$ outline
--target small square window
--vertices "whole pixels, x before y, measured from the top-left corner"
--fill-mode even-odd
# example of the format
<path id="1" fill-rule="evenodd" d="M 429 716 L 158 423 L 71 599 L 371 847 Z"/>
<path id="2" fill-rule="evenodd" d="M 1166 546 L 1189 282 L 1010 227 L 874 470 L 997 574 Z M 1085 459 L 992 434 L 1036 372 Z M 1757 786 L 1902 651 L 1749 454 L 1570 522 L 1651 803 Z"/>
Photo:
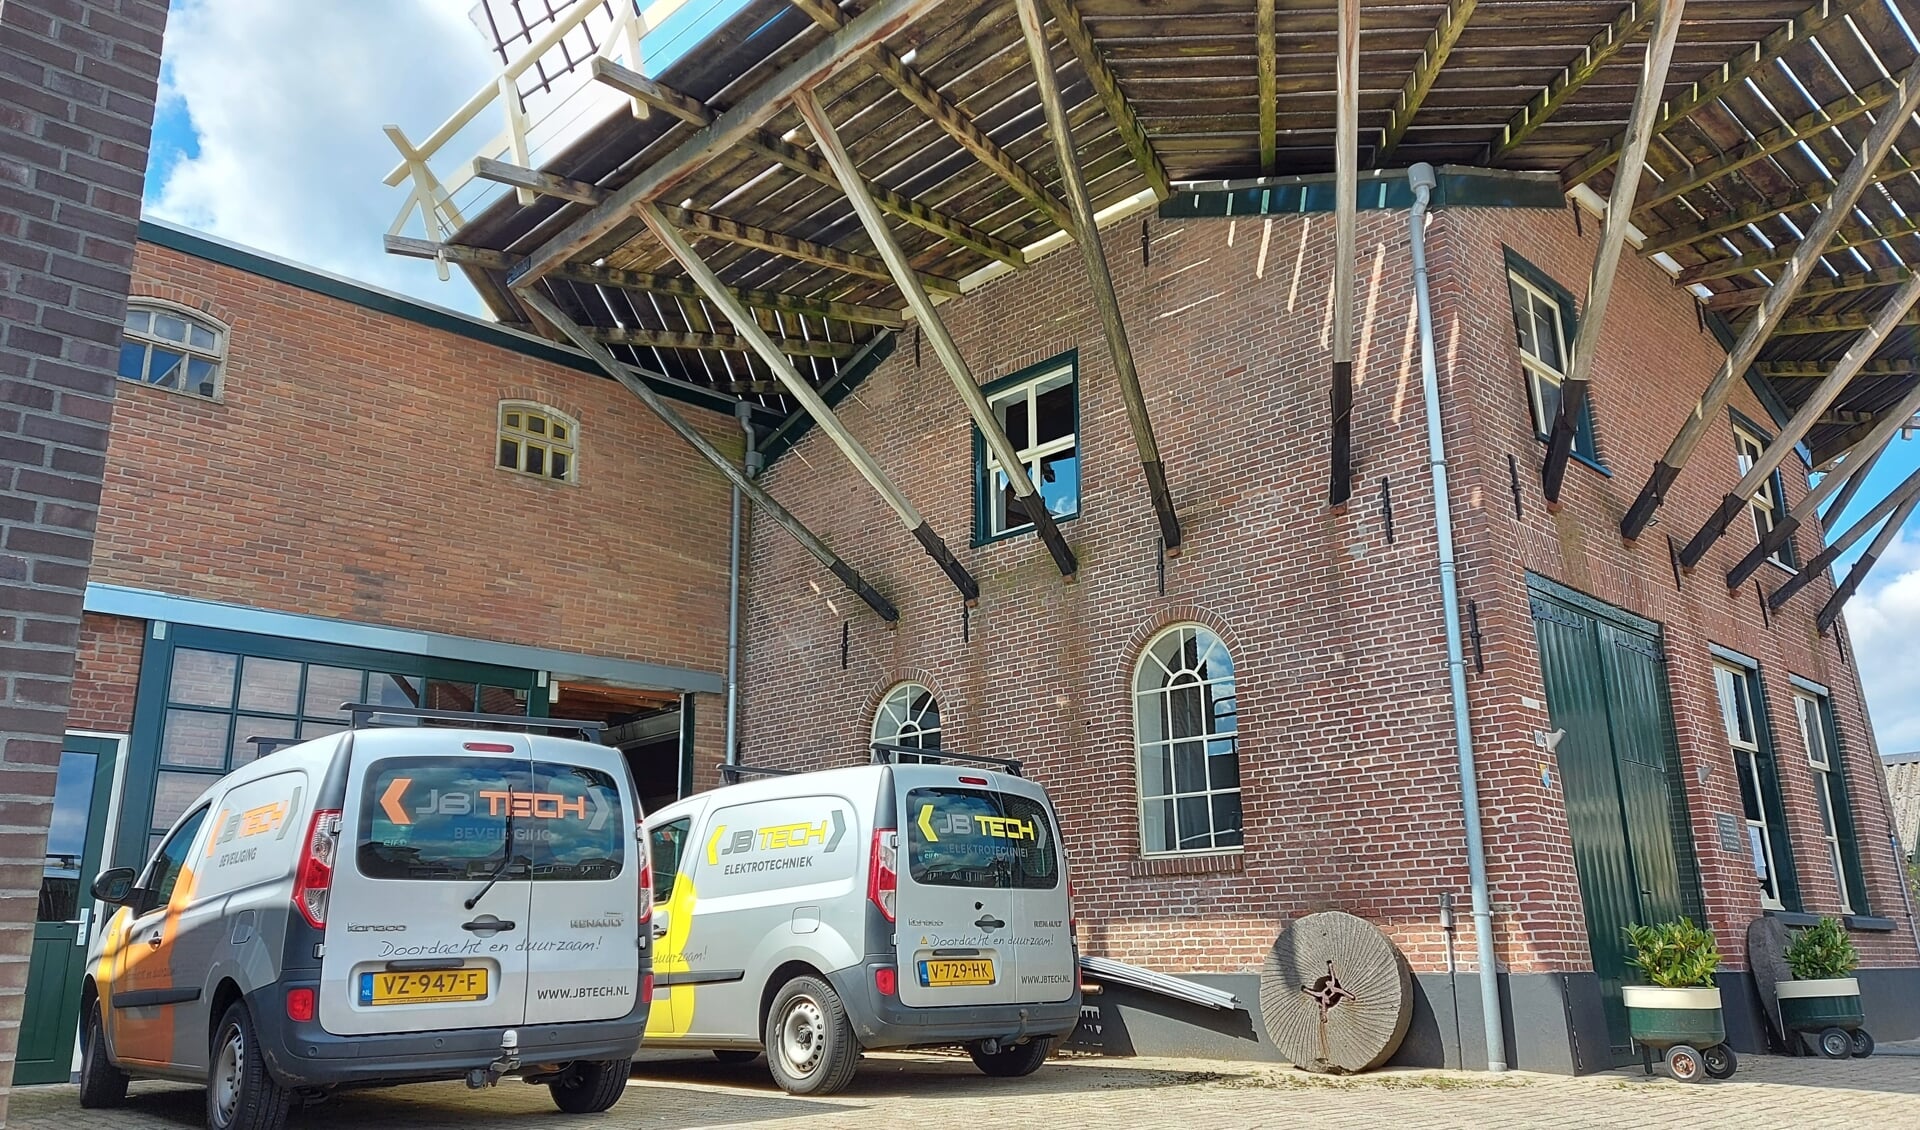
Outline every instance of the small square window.
<path id="1" fill-rule="evenodd" d="M 497 466 L 529 475 L 558 481 L 572 482 L 577 471 L 577 424 L 556 411 L 511 401 L 500 406 Z"/>
<path id="2" fill-rule="evenodd" d="M 186 312 L 155 306 L 142 307 L 137 299 L 128 309 L 117 374 L 125 380 L 193 394 L 206 399 L 218 399 L 225 331 Z"/>
<path id="3" fill-rule="evenodd" d="M 1077 358 L 1070 356 L 987 387 L 988 400 L 1018 454 L 1040 502 L 1056 520 L 1076 516 L 1079 507 L 1081 468 L 1077 445 Z M 990 540 L 1029 528 L 1033 522 L 1029 502 L 1019 497 L 999 460 L 976 431 L 976 487 L 979 497 L 978 533 L 981 540 Z"/>
<path id="4" fill-rule="evenodd" d="M 1550 439 L 1561 410 L 1562 388 L 1567 378 L 1574 337 L 1575 305 L 1571 296 L 1550 279 L 1508 253 L 1508 280 L 1518 348 L 1535 436 L 1544 442 Z M 1593 416 L 1591 388 L 1574 425 L 1573 454 L 1598 467 L 1599 463 Z"/>

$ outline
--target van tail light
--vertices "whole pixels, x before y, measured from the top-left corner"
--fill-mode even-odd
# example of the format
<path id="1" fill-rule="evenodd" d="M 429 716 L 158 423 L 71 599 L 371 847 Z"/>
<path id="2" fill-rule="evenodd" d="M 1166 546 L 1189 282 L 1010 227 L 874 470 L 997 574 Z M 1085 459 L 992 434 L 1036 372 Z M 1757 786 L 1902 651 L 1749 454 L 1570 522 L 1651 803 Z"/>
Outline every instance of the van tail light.
<path id="1" fill-rule="evenodd" d="M 639 853 L 642 861 L 639 877 L 638 921 L 642 927 L 651 923 L 653 902 L 653 875 L 651 863 L 649 838 L 643 826 L 636 826 L 636 837 Z"/>
<path id="2" fill-rule="evenodd" d="M 894 997 L 897 992 L 897 972 L 894 966 L 880 966 L 874 968 L 873 975 L 874 987 L 879 994 L 885 997 Z"/>
<path id="3" fill-rule="evenodd" d="M 640 992 L 640 1004 L 651 1004 L 653 999 L 655 980 L 653 972 L 646 972 L 642 977 Z"/>
<path id="4" fill-rule="evenodd" d="M 898 832 L 893 829 L 876 829 L 873 835 L 869 879 L 869 899 L 890 923 L 895 921 L 897 904 L 897 858 Z"/>
<path id="5" fill-rule="evenodd" d="M 1075 906 L 1075 895 L 1072 881 L 1069 876 L 1065 881 L 1068 903 L 1067 926 L 1069 937 L 1069 944 L 1077 947 L 1077 912 Z"/>
<path id="6" fill-rule="evenodd" d="M 341 810 L 321 810 L 314 813 L 296 872 L 293 901 L 297 909 L 308 924 L 317 929 L 325 929 L 330 888 L 337 856 L 341 816 Z"/>
<path id="7" fill-rule="evenodd" d="M 311 988 L 295 988 L 288 990 L 286 997 L 286 1012 L 289 1019 L 296 1022 L 309 1022 L 314 1019 L 316 999 L 315 991 Z"/>

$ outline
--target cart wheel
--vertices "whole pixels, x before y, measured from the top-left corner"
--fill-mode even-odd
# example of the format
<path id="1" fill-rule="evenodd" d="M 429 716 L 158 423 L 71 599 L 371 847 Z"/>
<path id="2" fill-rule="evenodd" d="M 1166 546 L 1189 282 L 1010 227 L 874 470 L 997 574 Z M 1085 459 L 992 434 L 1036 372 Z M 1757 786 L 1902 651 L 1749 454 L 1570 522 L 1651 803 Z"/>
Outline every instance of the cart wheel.
<path id="1" fill-rule="evenodd" d="M 1738 1061 L 1733 1049 L 1723 1043 L 1702 1050 L 1705 1073 L 1712 1078 L 1724 1080 L 1734 1075 L 1737 1069 Z"/>
<path id="2" fill-rule="evenodd" d="M 1851 1032 L 1852 1055 L 1857 1058 L 1865 1058 L 1872 1055 L 1875 1049 L 1875 1043 L 1873 1038 L 1865 1029 L 1858 1029 Z"/>
<path id="3" fill-rule="evenodd" d="M 1704 1078 L 1704 1065 L 1702 1054 L 1690 1045 L 1679 1044 L 1671 1046 L 1666 1053 L 1665 1060 L 1670 1074 L 1677 1080 L 1683 1082 L 1698 1082 Z"/>
<path id="4" fill-rule="evenodd" d="M 1853 1039 L 1843 1028 L 1829 1027 L 1819 1033 L 1816 1043 L 1819 1052 L 1823 1057 L 1836 1060 L 1849 1058 L 1853 1053 Z"/>

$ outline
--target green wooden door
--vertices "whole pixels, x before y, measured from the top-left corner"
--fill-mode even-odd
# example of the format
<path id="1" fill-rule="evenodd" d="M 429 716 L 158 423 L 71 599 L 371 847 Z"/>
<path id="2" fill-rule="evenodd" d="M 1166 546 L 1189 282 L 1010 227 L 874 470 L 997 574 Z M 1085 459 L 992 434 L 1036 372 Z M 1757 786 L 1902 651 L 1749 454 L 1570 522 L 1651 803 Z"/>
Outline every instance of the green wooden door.
<path id="1" fill-rule="evenodd" d="M 117 747 L 113 741 L 69 735 L 61 755 L 50 819 L 14 1077 L 16 1084 L 63 1082 L 69 1080 L 79 1020 L 78 1012 L 95 907 L 89 888 L 101 864 Z"/>
<path id="2" fill-rule="evenodd" d="M 1557 760 L 1594 965 L 1608 1025 L 1613 1061 L 1619 1065 L 1633 1060 L 1621 987 L 1632 979 L 1624 928 L 1629 925 L 1677 918 L 1698 902 L 1685 896 L 1693 885 L 1692 858 L 1685 841 L 1685 800 L 1677 772 L 1665 672 L 1656 629 L 1625 617 L 1608 618 L 1604 607 L 1582 599 L 1576 604 L 1535 590 L 1531 600 L 1551 723 L 1564 734 L 1557 748 Z"/>

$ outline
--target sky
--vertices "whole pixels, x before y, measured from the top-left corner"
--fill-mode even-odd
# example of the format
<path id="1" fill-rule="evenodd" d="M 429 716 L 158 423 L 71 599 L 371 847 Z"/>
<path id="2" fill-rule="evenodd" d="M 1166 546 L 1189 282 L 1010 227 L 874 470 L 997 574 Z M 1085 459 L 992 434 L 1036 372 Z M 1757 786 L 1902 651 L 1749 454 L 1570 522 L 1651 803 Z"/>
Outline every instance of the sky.
<path id="1" fill-rule="evenodd" d="M 382 183 L 398 156 L 381 127 L 397 123 L 415 142 L 425 137 L 495 74 L 495 59 L 468 16 L 473 0 L 174 0 L 166 33 L 161 90 L 144 203 L 149 215 L 414 297 L 478 314 L 480 302 L 457 271 L 443 284 L 430 263 L 386 255 L 381 240 L 402 204 L 405 192 Z M 1920 589 L 1920 522 L 1889 548 L 1848 610 L 1849 633 L 1883 752 L 1920 750 Z M 647 41 L 645 70 L 656 74 L 741 5 L 744 0 L 692 0 Z M 1881 461 L 1849 513 L 1856 517 L 1920 465 L 1920 439 L 1901 441 Z M 464 136 L 448 148 L 477 152 Z M 489 136 L 500 127 L 489 117 L 483 133 Z"/>

